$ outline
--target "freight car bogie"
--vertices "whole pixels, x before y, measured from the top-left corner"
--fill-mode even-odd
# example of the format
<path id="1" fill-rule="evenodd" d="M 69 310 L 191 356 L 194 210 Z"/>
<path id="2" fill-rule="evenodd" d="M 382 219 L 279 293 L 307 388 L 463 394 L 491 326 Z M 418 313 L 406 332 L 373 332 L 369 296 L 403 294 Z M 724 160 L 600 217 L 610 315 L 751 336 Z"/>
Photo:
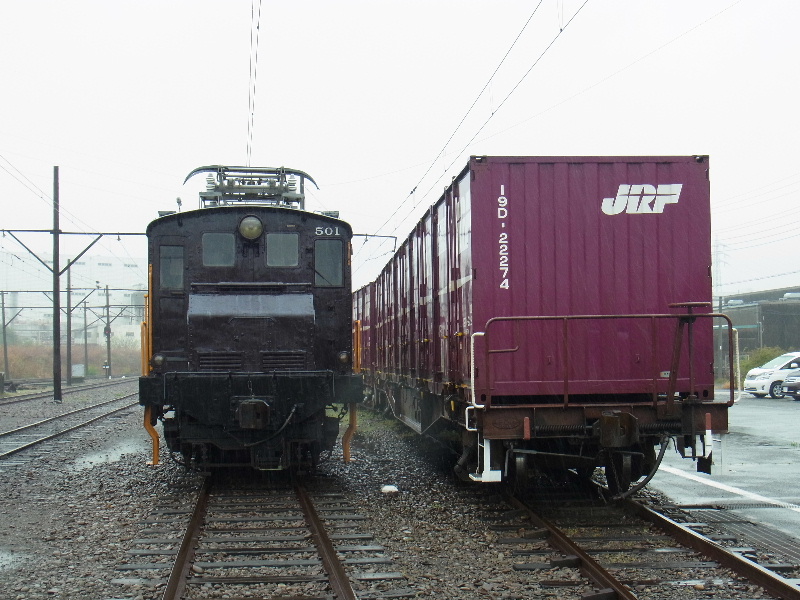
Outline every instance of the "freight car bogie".
<path id="1" fill-rule="evenodd" d="M 418 433 L 434 437 L 452 447 L 456 457 L 454 470 L 461 479 L 476 481 L 508 481 L 523 485 L 541 478 L 561 482 L 576 478 L 589 481 L 600 468 L 604 471 L 606 482 L 612 495 L 622 494 L 641 480 L 652 475 L 659 465 L 656 449 L 674 438 L 679 450 L 688 449 L 704 470 L 710 461 L 706 458 L 704 439 L 707 418 L 718 431 L 726 426 L 725 405 L 677 397 L 673 403 L 645 401 L 634 397 L 617 396 L 615 403 L 606 395 L 595 398 L 581 397 L 574 405 L 561 403 L 530 404 L 532 397 L 518 398 L 516 402 L 508 398 L 493 408 L 473 406 L 466 398 L 468 390 L 451 389 L 449 393 L 433 394 L 428 389 L 381 378 L 374 381 L 367 396 L 367 402 L 386 411 Z"/>
<path id="2" fill-rule="evenodd" d="M 597 439 L 591 437 L 581 438 L 557 437 L 534 440 L 507 440 L 501 444 L 484 438 L 478 443 L 479 437 L 476 435 L 465 439 L 470 446 L 465 448 L 457 471 L 473 480 L 481 481 L 486 473 L 496 473 L 497 481 L 509 481 L 521 487 L 527 487 L 540 478 L 559 483 L 575 480 L 587 482 L 593 478 L 599 468 L 605 472 L 605 479 L 611 493 L 615 495 L 625 492 L 636 482 L 654 472 L 658 465 L 655 449 L 665 438 L 648 436 L 628 446 L 613 448 L 600 447 Z M 491 469 L 482 470 L 481 460 L 488 460 Z M 483 449 L 487 447 L 491 449 L 487 456 Z"/>

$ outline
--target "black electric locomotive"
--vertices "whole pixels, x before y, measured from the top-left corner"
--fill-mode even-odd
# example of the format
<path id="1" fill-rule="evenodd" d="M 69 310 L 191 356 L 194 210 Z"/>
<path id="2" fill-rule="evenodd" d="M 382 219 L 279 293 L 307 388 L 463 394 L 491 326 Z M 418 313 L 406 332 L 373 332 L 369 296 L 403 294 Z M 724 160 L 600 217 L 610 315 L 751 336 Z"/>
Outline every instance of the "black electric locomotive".
<path id="1" fill-rule="evenodd" d="M 200 193 L 200 209 L 160 216 L 147 227 L 150 274 L 146 321 L 143 327 L 143 375 L 140 379 L 140 402 L 145 408 L 145 424 L 157 450 L 157 435 L 153 428 L 160 419 L 168 448 L 188 464 L 202 467 L 250 465 L 259 469 L 313 468 L 322 453 L 332 448 L 338 435 L 339 417 L 329 413 L 335 403 L 353 403 L 361 397 L 361 380 L 352 370 L 351 227 L 334 215 L 304 211 L 304 185 L 314 179 L 300 171 L 285 169 L 213 166 L 196 169 L 185 179 L 207 172 L 207 190 Z"/>

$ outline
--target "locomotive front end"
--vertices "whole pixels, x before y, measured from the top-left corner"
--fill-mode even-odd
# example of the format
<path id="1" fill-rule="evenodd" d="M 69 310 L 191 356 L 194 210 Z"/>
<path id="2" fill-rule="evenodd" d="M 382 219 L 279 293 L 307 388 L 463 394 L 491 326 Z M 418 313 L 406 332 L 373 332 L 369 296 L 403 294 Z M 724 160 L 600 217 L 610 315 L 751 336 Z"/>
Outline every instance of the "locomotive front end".
<path id="1" fill-rule="evenodd" d="M 340 420 L 333 411 L 335 403 L 351 403 L 360 393 L 360 379 L 352 373 L 351 309 L 349 259 L 351 230 L 347 224 L 335 218 L 299 210 L 302 194 L 287 181 L 285 170 L 249 170 L 246 174 L 219 167 L 216 181 L 210 181 L 201 210 L 169 215 L 154 221 L 148 229 L 152 275 L 149 303 L 148 373 L 140 379 L 140 402 L 147 407 L 151 426 L 160 418 L 168 447 L 188 464 L 207 466 L 250 465 L 258 469 L 313 468 L 322 453 L 334 448 Z"/>

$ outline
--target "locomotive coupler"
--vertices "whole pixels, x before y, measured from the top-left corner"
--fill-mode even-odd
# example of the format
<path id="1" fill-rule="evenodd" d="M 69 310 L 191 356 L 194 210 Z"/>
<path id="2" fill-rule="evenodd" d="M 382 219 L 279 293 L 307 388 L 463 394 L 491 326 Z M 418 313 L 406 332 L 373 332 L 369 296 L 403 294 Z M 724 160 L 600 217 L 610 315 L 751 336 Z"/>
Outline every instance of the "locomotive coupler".
<path id="1" fill-rule="evenodd" d="M 235 419 L 238 425 L 243 429 L 266 429 L 269 425 L 271 421 L 271 402 L 272 398 L 266 397 L 254 397 L 252 396 L 240 397 L 235 396 L 231 398 L 231 407 L 235 414 Z"/>

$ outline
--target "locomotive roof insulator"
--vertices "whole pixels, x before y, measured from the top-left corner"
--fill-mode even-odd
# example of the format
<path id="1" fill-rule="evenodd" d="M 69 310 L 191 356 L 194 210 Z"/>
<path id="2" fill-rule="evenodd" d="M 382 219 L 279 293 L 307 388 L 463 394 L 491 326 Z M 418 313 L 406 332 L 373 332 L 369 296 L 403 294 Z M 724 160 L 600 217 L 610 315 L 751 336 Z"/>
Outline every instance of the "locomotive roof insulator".
<path id="1" fill-rule="evenodd" d="M 318 187 L 313 179 L 304 172 L 282 167 L 276 168 L 242 167 L 214 165 L 195 169 L 186 177 L 185 182 L 198 173 L 207 172 L 206 189 L 199 194 L 201 208 L 238 204 L 254 204 L 279 206 L 304 210 L 304 186 L 306 179 Z"/>

